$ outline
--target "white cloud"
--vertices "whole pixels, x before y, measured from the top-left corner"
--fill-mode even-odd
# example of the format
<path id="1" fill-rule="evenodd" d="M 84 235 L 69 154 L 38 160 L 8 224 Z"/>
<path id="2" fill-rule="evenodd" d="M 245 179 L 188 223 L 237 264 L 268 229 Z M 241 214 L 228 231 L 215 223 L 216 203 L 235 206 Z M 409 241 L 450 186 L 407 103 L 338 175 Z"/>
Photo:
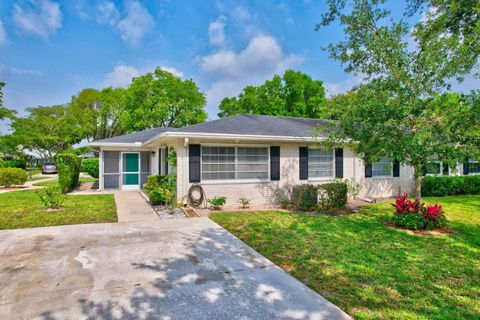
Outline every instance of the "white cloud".
<path id="1" fill-rule="evenodd" d="M 12 68 L 11 68 L 10 67 L 10 71 L 14 74 L 23 75 L 42 75 L 43 73 L 39 71 L 31 69 Z"/>
<path id="2" fill-rule="evenodd" d="M 118 22 L 120 18 L 120 14 L 116 7 L 114 3 L 110 1 L 103 1 L 97 5 L 97 12 L 98 10 L 97 21 L 101 24 L 107 24 L 113 26 Z"/>
<path id="3" fill-rule="evenodd" d="M 58 30 L 62 25 L 62 13 L 59 4 L 49 0 L 41 0 L 36 2 L 32 2 L 28 7 L 22 7 L 17 4 L 14 5 L 13 16 L 13 21 L 17 29 L 22 32 L 32 34 L 43 38 L 47 38 Z"/>
<path id="4" fill-rule="evenodd" d="M 211 45 L 218 46 L 223 46 L 225 43 L 225 35 L 224 30 L 226 22 L 226 17 L 222 15 L 221 15 L 214 21 L 210 23 L 208 30 L 209 38 L 209 42 Z"/>
<path id="5" fill-rule="evenodd" d="M 332 82 L 325 82 L 324 85 L 326 89 L 327 93 L 327 96 L 331 97 L 332 96 L 348 92 L 351 89 L 355 86 L 361 83 L 363 78 L 363 77 L 359 75 L 347 79 L 343 81 L 334 83 Z"/>
<path id="6" fill-rule="evenodd" d="M 200 63 L 201 71 L 208 77 L 212 79 L 212 84 L 206 93 L 209 107 L 217 107 L 219 103 L 224 97 L 236 95 L 247 85 L 258 85 L 276 74 L 281 74 L 286 70 L 300 64 L 303 60 L 302 56 L 292 54 L 288 55 L 284 54 L 282 49 L 275 38 L 261 35 L 252 38 L 246 48 L 238 52 L 230 50 L 221 50 L 201 58 Z"/>
<path id="7" fill-rule="evenodd" d="M 3 25 L 3 23 L 0 19 L 0 45 L 6 44 L 7 40 L 7 35 Z"/>
<path id="8" fill-rule="evenodd" d="M 137 68 L 129 65 L 120 64 L 120 65 L 115 66 L 113 70 L 106 75 L 103 81 L 103 86 L 122 87 L 127 87 L 131 82 L 132 78 L 137 77 L 148 72 L 152 72 L 155 68 L 154 66 L 145 67 L 141 68 Z M 177 70 L 176 68 L 168 66 L 160 66 L 161 69 L 169 72 L 178 77 L 183 77 L 183 72 Z"/>
<path id="9" fill-rule="evenodd" d="M 128 44 L 133 46 L 137 46 L 146 33 L 153 28 L 154 24 L 154 20 L 148 11 L 140 2 L 136 1 L 128 1 L 125 7 L 125 15 L 118 23 L 116 27 L 120 32 L 122 40 Z"/>

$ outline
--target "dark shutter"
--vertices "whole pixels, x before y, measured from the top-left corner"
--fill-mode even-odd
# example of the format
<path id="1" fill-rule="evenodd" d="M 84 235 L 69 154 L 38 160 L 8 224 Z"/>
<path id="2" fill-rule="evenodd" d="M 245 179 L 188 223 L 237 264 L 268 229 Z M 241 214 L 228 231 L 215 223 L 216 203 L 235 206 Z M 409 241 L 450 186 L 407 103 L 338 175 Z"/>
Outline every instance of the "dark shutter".
<path id="1" fill-rule="evenodd" d="M 165 171 L 165 175 L 168 175 L 168 164 L 169 166 L 168 161 L 168 146 L 167 148 L 166 146 L 164 155 Z"/>
<path id="2" fill-rule="evenodd" d="M 444 176 L 448 176 L 449 174 L 449 166 L 446 164 L 444 164 L 443 167 L 443 174 Z"/>
<path id="3" fill-rule="evenodd" d="M 300 147 L 299 150 L 300 169 L 299 170 L 299 179 L 302 180 L 307 180 L 308 178 L 308 148 L 306 147 Z"/>
<path id="4" fill-rule="evenodd" d="M 466 161 L 463 165 L 463 175 L 468 175 L 469 173 L 469 163 L 467 162 Z"/>
<path id="5" fill-rule="evenodd" d="M 158 175 L 161 175 L 162 173 L 162 163 L 161 159 L 162 153 L 162 149 L 158 149 L 158 159 L 159 157 L 158 166 Z"/>
<path id="6" fill-rule="evenodd" d="M 335 177 L 338 178 L 343 178 L 343 148 L 336 148 L 335 151 Z"/>
<path id="7" fill-rule="evenodd" d="M 200 160 L 201 146 L 197 144 L 190 144 L 189 147 L 189 182 L 200 182 Z"/>
<path id="8" fill-rule="evenodd" d="M 400 175 L 400 163 L 398 161 L 394 161 L 393 164 L 393 177 L 399 177 Z"/>
<path id="9" fill-rule="evenodd" d="M 279 181 L 280 179 L 280 147 L 278 146 L 271 146 L 270 149 L 270 180 L 275 181 Z"/>
<path id="10" fill-rule="evenodd" d="M 365 178 L 371 178 L 372 176 L 372 164 L 365 164 Z"/>

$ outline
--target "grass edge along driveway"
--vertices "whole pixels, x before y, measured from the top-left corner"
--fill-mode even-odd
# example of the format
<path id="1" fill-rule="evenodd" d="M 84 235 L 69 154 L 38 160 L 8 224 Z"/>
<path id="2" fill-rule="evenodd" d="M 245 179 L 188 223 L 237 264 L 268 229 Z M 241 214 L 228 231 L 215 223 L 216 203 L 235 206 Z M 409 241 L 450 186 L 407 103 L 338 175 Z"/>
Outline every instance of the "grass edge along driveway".
<path id="1" fill-rule="evenodd" d="M 64 210 L 54 211 L 45 211 L 36 193 L 36 190 L 23 190 L 25 191 L 9 192 L 0 194 L 0 229 L 11 229 L 76 224 L 111 222 L 117 222 L 115 201 L 112 194 L 94 195 L 65 195 Z"/>
<path id="2" fill-rule="evenodd" d="M 391 217 L 393 210 L 389 203 L 376 204 L 363 208 L 359 213 L 342 216 L 311 215 L 299 213 L 287 213 L 275 211 L 247 213 L 214 213 L 211 218 L 269 259 L 357 319 L 480 319 L 480 196 L 460 196 L 440 198 L 424 198 L 429 203 L 437 202 L 444 205 L 451 226 L 458 231 L 454 234 L 435 236 L 419 236 L 388 228 L 385 224 Z"/>

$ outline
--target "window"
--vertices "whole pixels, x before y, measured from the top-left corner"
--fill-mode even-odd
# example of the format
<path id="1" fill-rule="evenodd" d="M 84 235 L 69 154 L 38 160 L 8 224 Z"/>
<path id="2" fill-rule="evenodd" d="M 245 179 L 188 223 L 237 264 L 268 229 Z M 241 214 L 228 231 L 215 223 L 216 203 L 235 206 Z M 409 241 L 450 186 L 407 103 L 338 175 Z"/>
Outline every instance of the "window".
<path id="1" fill-rule="evenodd" d="M 425 174 L 428 175 L 440 175 L 442 171 L 441 172 L 442 168 L 441 163 L 437 161 L 432 161 L 434 162 L 428 162 L 426 165 L 425 170 Z"/>
<path id="2" fill-rule="evenodd" d="M 391 160 L 390 162 L 387 157 L 383 157 L 380 161 L 377 162 L 372 164 L 372 177 L 388 177 L 392 176 L 392 170 L 393 168 Z"/>
<path id="3" fill-rule="evenodd" d="M 268 163 L 269 157 L 267 148 L 249 147 L 237 147 L 237 179 L 268 179 Z"/>
<path id="4" fill-rule="evenodd" d="M 220 180 L 243 179 L 269 179 L 269 153 L 267 147 L 234 147 L 212 146 L 202 146 L 201 160 L 202 180 Z"/>
<path id="5" fill-rule="evenodd" d="M 480 162 L 478 161 L 474 161 L 470 160 L 468 164 L 468 173 L 474 175 L 480 175 Z"/>
<path id="6" fill-rule="evenodd" d="M 334 159 L 332 150 L 310 149 L 308 151 L 308 178 L 333 178 L 334 166 Z"/>

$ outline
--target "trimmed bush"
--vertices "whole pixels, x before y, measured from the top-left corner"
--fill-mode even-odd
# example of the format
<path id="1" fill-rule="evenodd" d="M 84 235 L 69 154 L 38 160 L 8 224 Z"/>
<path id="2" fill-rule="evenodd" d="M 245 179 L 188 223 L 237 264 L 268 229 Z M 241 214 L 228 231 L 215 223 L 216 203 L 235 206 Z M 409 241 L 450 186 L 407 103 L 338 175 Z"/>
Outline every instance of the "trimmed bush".
<path id="1" fill-rule="evenodd" d="M 22 185 L 27 181 L 28 173 L 26 170 L 18 168 L 0 168 L 0 186 L 10 187 L 12 185 Z"/>
<path id="2" fill-rule="evenodd" d="M 301 185 L 297 185 L 292 188 L 291 197 L 291 205 L 293 209 L 303 211 L 312 211 L 316 209 L 317 204 L 317 200 L 318 186 L 313 185 L 309 184 L 305 184 Z"/>
<path id="3" fill-rule="evenodd" d="M 148 194 L 149 200 L 152 205 L 158 205 L 162 204 L 169 205 L 173 203 L 176 193 L 176 177 L 173 175 L 152 175 L 147 177 L 147 183 L 144 184 L 144 187 Z"/>
<path id="4" fill-rule="evenodd" d="M 98 178 L 99 176 L 99 159 L 97 158 L 87 158 L 82 160 L 82 162 L 81 171 L 87 173 L 94 178 Z"/>
<path id="5" fill-rule="evenodd" d="M 318 185 L 318 209 L 321 211 L 332 211 L 339 210 L 344 208 L 347 202 L 348 194 L 348 186 L 345 182 L 337 181 L 335 182 L 322 184 Z"/>
<path id="6" fill-rule="evenodd" d="M 56 159 L 58 170 L 58 176 L 59 186 L 62 193 L 65 193 L 72 189 L 76 187 L 78 183 L 81 166 L 81 158 L 73 154 L 57 154 Z"/>
<path id="7" fill-rule="evenodd" d="M 212 206 L 213 210 L 219 210 L 225 205 L 226 201 L 227 200 L 225 196 L 217 196 L 213 198 L 208 200 L 208 201 Z"/>
<path id="8" fill-rule="evenodd" d="M 60 209 L 65 199 L 65 196 L 61 193 L 59 189 L 55 187 L 49 187 L 47 188 L 36 192 L 45 209 Z"/>
<path id="9" fill-rule="evenodd" d="M 422 187 L 422 196 L 439 196 L 462 195 L 476 195 L 480 194 L 480 176 L 475 176 L 463 176 L 441 177 L 435 177 L 427 176 L 423 178 Z"/>
<path id="10" fill-rule="evenodd" d="M 15 159 L 17 160 L 7 160 L 3 162 L 2 167 L 7 168 L 15 168 L 26 169 L 27 167 L 27 163 L 25 160 L 19 159 Z"/>

